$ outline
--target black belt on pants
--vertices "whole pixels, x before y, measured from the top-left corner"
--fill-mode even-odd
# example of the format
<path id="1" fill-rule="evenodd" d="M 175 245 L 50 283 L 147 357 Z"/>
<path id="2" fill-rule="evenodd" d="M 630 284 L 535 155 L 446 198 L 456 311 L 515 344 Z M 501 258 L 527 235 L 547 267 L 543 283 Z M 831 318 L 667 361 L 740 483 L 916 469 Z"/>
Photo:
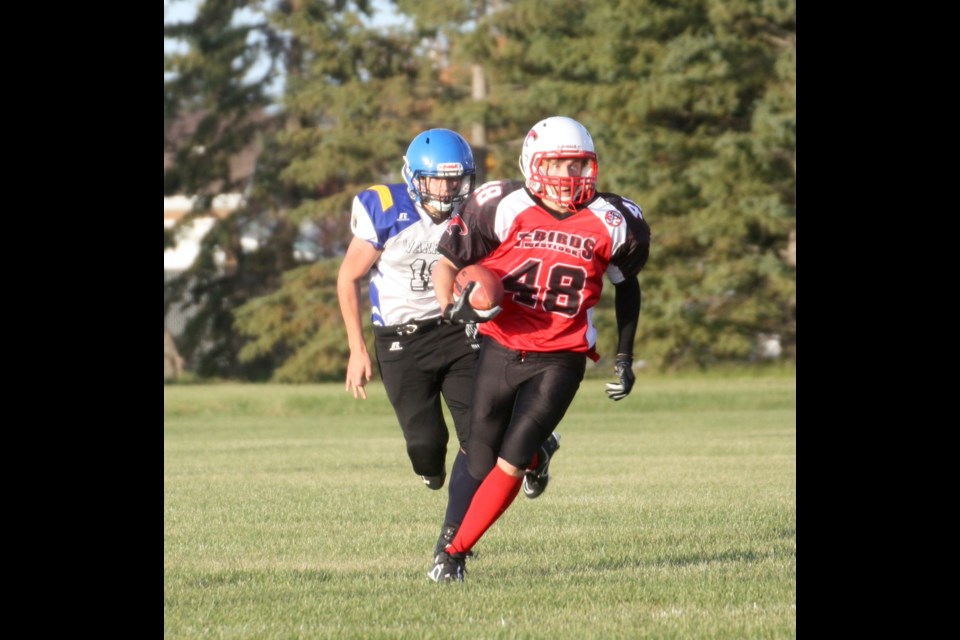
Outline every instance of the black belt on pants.
<path id="1" fill-rule="evenodd" d="M 418 332 L 423 333 L 442 324 L 442 320 L 439 316 L 431 319 L 395 325 L 385 326 L 374 326 L 373 329 L 376 336 L 386 337 L 393 336 L 403 336 L 413 334 Z"/>

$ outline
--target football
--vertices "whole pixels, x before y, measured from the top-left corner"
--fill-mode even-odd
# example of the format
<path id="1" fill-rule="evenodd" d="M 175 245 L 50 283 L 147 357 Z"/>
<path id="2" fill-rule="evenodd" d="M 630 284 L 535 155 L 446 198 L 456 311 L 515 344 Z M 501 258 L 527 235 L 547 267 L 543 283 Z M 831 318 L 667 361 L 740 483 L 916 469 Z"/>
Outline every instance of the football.
<path id="1" fill-rule="evenodd" d="M 459 299 L 464 289 L 472 282 L 478 282 L 471 293 L 469 301 L 473 308 L 479 310 L 487 310 L 501 303 L 504 292 L 501 280 L 493 271 L 479 264 L 473 264 L 466 267 L 458 272 L 454 284 L 454 299 Z"/>

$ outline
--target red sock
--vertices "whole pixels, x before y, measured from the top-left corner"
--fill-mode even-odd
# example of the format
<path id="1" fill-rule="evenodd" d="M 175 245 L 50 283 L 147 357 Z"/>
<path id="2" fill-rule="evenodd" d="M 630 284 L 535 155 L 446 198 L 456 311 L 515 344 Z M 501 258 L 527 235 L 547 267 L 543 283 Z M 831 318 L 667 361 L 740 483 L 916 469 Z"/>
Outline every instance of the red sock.
<path id="1" fill-rule="evenodd" d="M 533 453 L 533 457 L 530 463 L 526 468 L 528 470 L 535 470 L 539 463 L 539 451 Z"/>
<path id="2" fill-rule="evenodd" d="M 463 553 L 470 550 L 492 524 L 505 512 L 519 492 L 522 477 L 518 478 L 509 475 L 496 465 L 483 481 L 476 493 L 452 543 L 448 546 L 448 550 L 455 553 Z"/>

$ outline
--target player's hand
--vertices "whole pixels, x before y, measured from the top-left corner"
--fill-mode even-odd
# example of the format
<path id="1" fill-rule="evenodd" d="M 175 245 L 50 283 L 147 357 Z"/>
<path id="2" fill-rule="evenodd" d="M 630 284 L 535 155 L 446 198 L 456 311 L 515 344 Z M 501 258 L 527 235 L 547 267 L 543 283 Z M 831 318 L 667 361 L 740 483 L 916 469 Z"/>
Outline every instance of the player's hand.
<path id="1" fill-rule="evenodd" d="M 359 398 L 366 399 L 365 384 L 371 380 L 372 374 L 372 364 L 370 356 L 365 351 L 358 353 L 351 350 L 347 368 L 345 390 L 352 393 L 355 399 Z"/>
<path id="2" fill-rule="evenodd" d="M 452 324 L 463 324 L 487 322 L 492 319 L 502 311 L 502 308 L 498 305 L 486 310 L 478 310 L 472 307 L 469 302 L 470 294 L 477 283 L 471 281 L 463 291 L 459 299 L 454 303 L 447 305 L 442 314 L 443 321 Z"/>
<path id="3" fill-rule="evenodd" d="M 634 385 L 636 379 L 632 369 L 632 356 L 624 354 L 618 354 L 616 357 L 614 370 L 615 374 L 619 381 L 614 383 L 606 383 L 606 392 L 609 398 L 615 401 L 619 401 L 629 395 Z"/>

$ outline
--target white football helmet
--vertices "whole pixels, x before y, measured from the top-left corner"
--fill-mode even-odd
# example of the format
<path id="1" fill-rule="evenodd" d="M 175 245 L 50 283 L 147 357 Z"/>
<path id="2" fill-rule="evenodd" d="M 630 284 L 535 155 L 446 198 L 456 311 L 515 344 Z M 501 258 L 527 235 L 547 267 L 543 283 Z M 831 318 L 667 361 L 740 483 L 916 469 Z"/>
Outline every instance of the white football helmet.
<path id="1" fill-rule="evenodd" d="M 557 116 L 544 119 L 533 126 L 528 133 L 523 144 L 519 162 L 528 189 L 542 199 L 558 203 L 573 211 L 577 211 L 577 206 L 590 200 L 595 194 L 598 169 L 597 158 L 592 137 L 583 125 L 568 117 Z M 546 159 L 582 159 L 584 163 L 579 176 L 546 176 L 542 162 Z"/>

